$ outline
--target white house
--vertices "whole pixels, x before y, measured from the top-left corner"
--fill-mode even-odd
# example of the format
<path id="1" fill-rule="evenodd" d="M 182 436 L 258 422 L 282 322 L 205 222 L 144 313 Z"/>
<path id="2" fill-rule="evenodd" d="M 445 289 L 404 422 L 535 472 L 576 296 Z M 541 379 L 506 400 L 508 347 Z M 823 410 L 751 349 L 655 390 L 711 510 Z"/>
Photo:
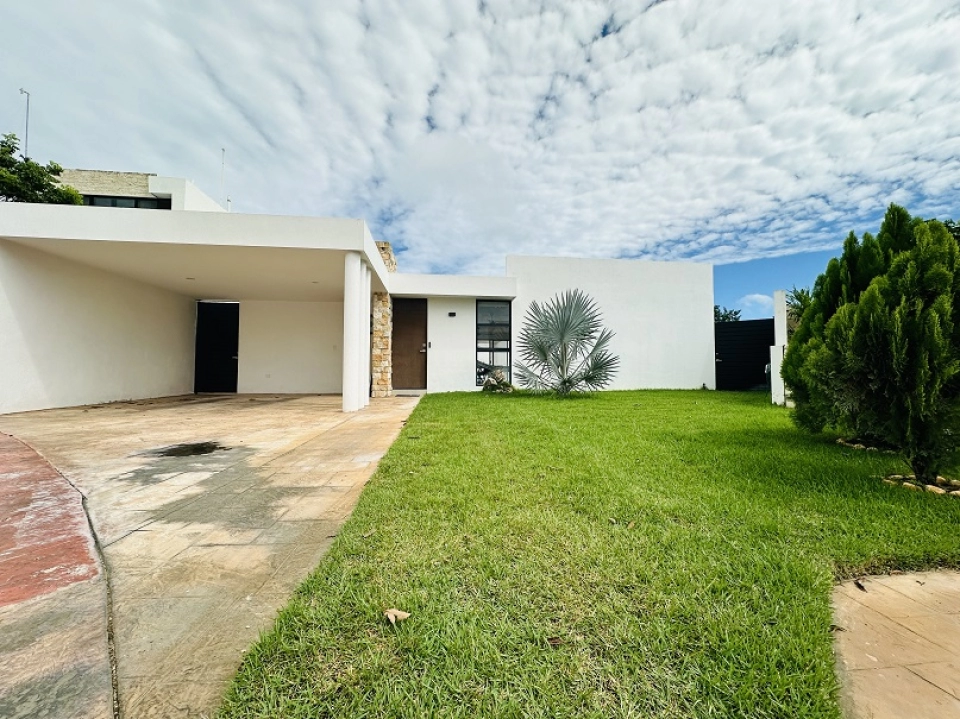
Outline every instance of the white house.
<path id="1" fill-rule="evenodd" d="M 402 391 L 478 390 L 486 367 L 512 365 L 518 335 L 528 304 L 576 287 L 599 302 L 607 326 L 616 333 L 612 348 L 623 364 L 612 388 L 714 388 L 713 269 L 709 264 L 509 256 L 504 277 L 405 274 L 398 271 L 389 244 L 375 242 L 363 220 L 229 214 L 187 181 L 144 174 L 66 171 L 63 180 L 82 191 L 87 207 L 0 203 L 0 413 L 200 392 L 342 394 L 344 412 L 362 409 L 371 397 Z"/>

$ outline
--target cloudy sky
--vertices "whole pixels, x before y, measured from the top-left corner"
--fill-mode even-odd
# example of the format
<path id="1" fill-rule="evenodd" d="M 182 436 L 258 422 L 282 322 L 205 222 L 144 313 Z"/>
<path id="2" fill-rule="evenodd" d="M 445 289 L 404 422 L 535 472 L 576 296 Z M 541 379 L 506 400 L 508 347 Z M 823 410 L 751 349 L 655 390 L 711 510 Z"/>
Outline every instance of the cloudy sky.
<path id="1" fill-rule="evenodd" d="M 220 197 L 221 147 L 226 148 L 226 192 L 238 212 L 365 217 L 377 237 L 395 243 L 403 271 L 500 273 L 505 253 L 702 260 L 723 264 L 838 247 L 847 231 L 875 231 L 886 204 L 895 201 L 924 216 L 960 217 L 960 4 L 955 0 L 628 0 L 561 2 L 550 0 L 218 0 L 30 0 L 5 7 L 3 61 L 0 65 L 0 131 L 24 133 L 24 87 L 31 92 L 30 155 L 71 167 L 143 171 L 190 178 L 211 196 Z M 748 283 L 736 291 L 742 298 L 768 290 Z"/>

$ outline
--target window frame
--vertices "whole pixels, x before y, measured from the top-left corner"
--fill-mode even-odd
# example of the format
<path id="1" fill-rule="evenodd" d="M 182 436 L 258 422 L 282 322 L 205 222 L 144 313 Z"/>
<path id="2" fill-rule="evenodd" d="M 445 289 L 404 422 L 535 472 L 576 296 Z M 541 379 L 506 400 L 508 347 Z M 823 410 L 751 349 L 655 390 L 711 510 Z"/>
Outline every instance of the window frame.
<path id="1" fill-rule="evenodd" d="M 476 369 L 476 386 L 482 387 L 488 372 L 481 369 L 479 365 L 479 356 L 482 352 L 495 358 L 504 357 L 506 362 L 493 364 L 497 367 L 505 367 L 508 382 L 512 382 L 512 299 L 477 299 L 475 307 L 475 334 L 474 353 Z M 480 339 L 481 328 L 496 327 L 504 327 L 500 322 L 480 323 L 481 309 L 482 305 L 506 305 L 507 310 L 506 339 Z M 490 345 L 506 343 L 506 347 L 494 347 Z M 487 347 L 481 346 L 481 342 L 487 343 Z"/>

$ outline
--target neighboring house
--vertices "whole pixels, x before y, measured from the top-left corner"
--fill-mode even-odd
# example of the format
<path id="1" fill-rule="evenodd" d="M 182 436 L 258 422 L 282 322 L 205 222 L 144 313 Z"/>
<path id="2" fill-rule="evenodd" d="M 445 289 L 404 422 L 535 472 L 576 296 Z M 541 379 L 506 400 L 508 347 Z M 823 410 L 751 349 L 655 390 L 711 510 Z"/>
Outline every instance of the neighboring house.
<path id="1" fill-rule="evenodd" d="M 713 270 L 709 264 L 509 256 L 504 277 L 399 274 L 390 244 L 375 241 L 362 220 L 230 214 L 186 181 L 143 174 L 66 170 L 62 179 L 82 192 L 86 207 L 5 203 L 0 206 L 0 413 L 200 392 L 342 394 L 344 412 L 362 409 L 371 397 L 406 391 L 436 392 L 478 389 L 489 368 L 514 364 L 518 334 L 530 303 L 576 287 L 599 302 L 607 326 L 616 333 L 611 349 L 622 358 L 613 389 L 714 387 Z"/>

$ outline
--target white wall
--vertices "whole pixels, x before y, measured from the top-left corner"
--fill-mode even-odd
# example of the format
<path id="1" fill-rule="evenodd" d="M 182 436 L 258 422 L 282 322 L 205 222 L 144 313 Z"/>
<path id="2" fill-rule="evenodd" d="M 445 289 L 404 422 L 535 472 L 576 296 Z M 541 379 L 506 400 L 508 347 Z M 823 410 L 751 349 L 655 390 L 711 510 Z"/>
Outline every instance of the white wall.
<path id="1" fill-rule="evenodd" d="M 787 343 L 787 315 L 786 290 L 775 290 L 774 295 L 774 324 L 775 344 L 771 348 L 771 370 L 770 375 L 772 404 L 786 405 L 786 390 L 784 381 L 780 374 Z"/>
<path id="2" fill-rule="evenodd" d="M 715 371 L 712 266 L 707 264 L 629 260 L 597 260 L 508 256 L 506 274 L 517 277 L 518 293 L 513 305 L 513 359 L 517 358 L 516 340 L 531 301 L 544 301 L 567 289 L 580 289 L 597 301 L 603 314 L 605 326 L 616 333 L 610 349 L 621 358 L 621 367 L 610 389 L 715 387 Z"/>
<path id="3" fill-rule="evenodd" d="M 342 380 L 343 303 L 334 302 L 240 301 L 238 393 L 341 393 Z"/>
<path id="4" fill-rule="evenodd" d="M 223 212 L 227 211 L 218 202 L 211 198 L 190 182 L 182 178 L 176 178 L 156 176 L 149 176 L 148 182 L 149 192 L 159 197 L 169 197 L 171 201 L 171 211 L 190 211 Z"/>
<path id="5" fill-rule="evenodd" d="M 195 306 L 194 300 L 46 254 L 5 240 L 0 240 L 0 413 L 191 393 L 193 389 Z"/>
<path id="6" fill-rule="evenodd" d="M 427 391 L 432 392 L 463 391 L 476 390 L 476 302 L 475 298 L 429 297 L 428 302 L 428 316 Z M 456 312 L 456 317 L 450 317 L 449 312 Z"/>

